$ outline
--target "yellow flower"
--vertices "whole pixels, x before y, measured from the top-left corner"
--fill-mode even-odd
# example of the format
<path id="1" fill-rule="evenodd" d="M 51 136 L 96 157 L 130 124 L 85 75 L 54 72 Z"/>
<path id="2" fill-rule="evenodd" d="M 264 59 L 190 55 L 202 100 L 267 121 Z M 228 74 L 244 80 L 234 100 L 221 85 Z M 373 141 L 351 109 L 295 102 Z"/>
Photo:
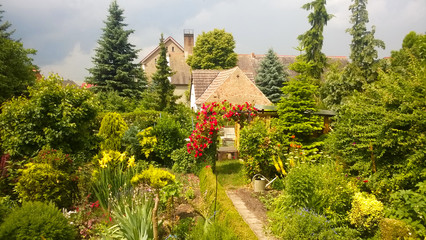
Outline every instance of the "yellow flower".
<path id="1" fill-rule="evenodd" d="M 120 153 L 119 162 L 123 162 L 126 157 L 126 152 L 123 152 L 121 155 Z"/>
<path id="2" fill-rule="evenodd" d="M 109 161 L 110 163 L 111 159 L 111 156 L 105 151 L 104 150 L 102 159 L 99 160 L 100 167 L 102 168 L 106 168 Z"/>
<path id="3" fill-rule="evenodd" d="M 130 168 L 130 167 L 134 167 L 135 165 L 135 157 L 133 156 L 131 156 L 128 161 L 127 167 Z"/>

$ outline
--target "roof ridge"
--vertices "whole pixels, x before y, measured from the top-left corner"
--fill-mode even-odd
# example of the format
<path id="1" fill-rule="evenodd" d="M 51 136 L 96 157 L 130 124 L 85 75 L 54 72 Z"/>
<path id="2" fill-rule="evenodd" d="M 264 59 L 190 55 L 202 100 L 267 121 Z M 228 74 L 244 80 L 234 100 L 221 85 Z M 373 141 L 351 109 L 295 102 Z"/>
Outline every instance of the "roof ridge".
<path id="1" fill-rule="evenodd" d="M 170 36 L 163 40 L 163 43 L 166 43 L 167 41 L 171 41 L 177 45 L 183 52 L 184 50 L 184 48 L 172 37 Z M 157 47 L 148 54 L 139 62 L 140 64 L 146 60 L 153 55 L 154 55 L 154 54 L 160 47 L 158 44 Z"/>

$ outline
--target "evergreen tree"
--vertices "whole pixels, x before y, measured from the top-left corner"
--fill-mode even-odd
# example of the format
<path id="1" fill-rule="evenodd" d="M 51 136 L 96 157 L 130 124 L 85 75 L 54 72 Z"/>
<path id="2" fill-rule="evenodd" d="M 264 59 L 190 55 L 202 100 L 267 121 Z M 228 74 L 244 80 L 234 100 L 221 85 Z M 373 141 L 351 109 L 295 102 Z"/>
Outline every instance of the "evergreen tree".
<path id="1" fill-rule="evenodd" d="M 285 71 L 284 66 L 280 61 L 273 49 L 269 49 L 264 59 L 261 61 L 255 81 L 260 90 L 266 95 L 271 102 L 276 103 L 281 99 L 282 93 L 281 88 L 283 87 L 283 83 L 287 81 L 288 73 Z"/>
<path id="2" fill-rule="evenodd" d="M 367 26 L 365 25 L 369 22 L 368 13 L 366 6 L 368 0 L 352 0 L 353 4 L 348 8 L 352 13 L 350 23 L 353 24 L 352 28 L 347 29 L 347 31 L 352 37 L 352 41 L 350 45 L 351 51 L 350 57 L 352 61 L 352 63 L 362 71 L 365 78 L 371 78 L 371 74 L 373 73 L 374 69 L 372 66 L 376 61 L 378 55 L 377 52 L 376 47 L 385 48 L 385 45 L 383 41 L 374 38 L 375 27 L 373 26 L 371 31 L 367 31 Z"/>
<path id="3" fill-rule="evenodd" d="M 323 32 L 324 26 L 328 24 L 326 23 L 334 16 L 327 13 L 325 5 L 326 5 L 326 0 L 315 0 L 311 2 L 304 4 L 302 8 L 308 11 L 312 9 L 314 10 L 308 16 L 308 20 L 312 27 L 304 34 L 297 36 L 303 50 L 304 48 L 305 54 L 302 56 L 305 61 L 313 63 L 310 73 L 315 79 L 319 79 L 322 73 L 327 61 L 325 54 L 321 52 L 323 44 Z"/>
<path id="4" fill-rule="evenodd" d="M 86 82 L 92 84 L 97 85 L 92 89 L 97 92 L 117 91 L 122 96 L 139 98 L 146 87 L 146 77 L 142 69 L 139 64 L 134 63 L 138 51 L 133 48 L 136 47 L 128 42 L 129 35 L 135 31 L 131 30 L 124 30 L 124 27 L 128 25 L 123 23 L 123 10 L 119 8 L 115 0 L 110 4 L 109 11 L 109 16 L 105 22 L 106 26 L 103 30 L 103 34 L 98 42 L 99 46 L 96 50 L 96 55 L 92 58 L 95 66 L 87 70 L 92 75 L 86 78 Z"/>
<path id="5" fill-rule="evenodd" d="M 0 10 L 0 38 L 4 38 L 12 40 L 11 39 L 11 35 L 16 31 L 14 30 L 8 32 L 8 28 L 9 29 L 11 25 L 12 24 L 7 21 L 3 23 L 2 22 L 2 21 L 4 10 Z M 2 6 L 0 3 L 0 7 Z"/>
<path id="6" fill-rule="evenodd" d="M 157 71 L 153 74 L 152 79 L 152 91 L 155 97 L 158 104 L 156 109 L 161 111 L 166 110 L 173 111 L 175 103 L 179 96 L 174 96 L 174 92 L 175 86 L 171 84 L 171 76 L 175 74 L 170 67 L 167 58 L 167 49 L 164 42 L 163 34 L 161 34 L 160 43 L 159 42 L 160 53 L 158 58 L 156 64 Z"/>
<path id="7" fill-rule="evenodd" d="M 187 60 L 188 65 L 190 65 L 192 69 L 228 69 L 236 66 L 237 62 L 237 55 L 234 51 L 235 47 L 235 42 L 233 37 L 231 33 L 227 33 L 225 30 L 214 29 L 214 30 L 206 33 L 204 32 L 198 36 L 193 50 L 193 55 L 189 56 Z"/>

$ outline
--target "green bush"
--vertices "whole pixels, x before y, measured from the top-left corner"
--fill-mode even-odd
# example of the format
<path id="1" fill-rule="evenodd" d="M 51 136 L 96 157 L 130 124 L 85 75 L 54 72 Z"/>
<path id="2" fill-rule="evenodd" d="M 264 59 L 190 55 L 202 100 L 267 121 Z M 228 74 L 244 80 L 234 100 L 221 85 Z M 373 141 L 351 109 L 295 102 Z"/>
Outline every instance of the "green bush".
<path id="1" fill-rule="evenodd" d="M 105 115 L 102 120 L 101 125 L 99 131 L 99 135 L 103 140 L 101 143 L 101 150 L 111 150 L 118 151 L 122 148 L 121 141 L 125 132 L 129 128 L 119 113 L 112 112 Z"/>
<path id="2" fill-rule="evenodd" d="M 352 203 L 352 208 L 349 214 L 349 218 L 351 223 L 358 229 L 362 231 L 368 235 L 372 235 L 378 229 L 378 225 L 380 221 L 384 215 L 384 210 L 383 205 L 380 201 L 376 200 L 375 196 L 364 193 L 356 193 Z"/>
<path id="3" fill-rule="evenodd" d="M 379 225 L 380 231 L 380 239 L 384 240 L 401 239 L 416 239 L 416 235 L 413 229 L 407 224 L 403 221 L 394 219 L 385 218 L 380 221 Z"/>
<path id="4" fill-rule="evenodd" d="M 56 169 L 50 165 L 45 163 L 29 163 L 24 166 L 26 167 L 22 172 L 22 174 L 17 183 L 15 189 L 19 196 L 24 201 L 38 201 L 47 202 L 51 201 L 56 204 L 60 208 L 71 206 L 73 198 L 70 177 L 66 173 Z"/>
<path id="5" fill-rule="evenodd" d="M 137 126 L 133 125 L 128 128 L 128 129 L 124 134 L 122 139 L 122 143 L 125 149 L 125 151 L 131 155 L 135 156 L 136 160 L 146 159 L 142 152 L 142 147 L 139 142 L 137 134 L 141 131 Z"/>
<path id="6" fill-rule="evenodd" d="M 181 148 L 180 148 L 173 151 L 171 155 L 171 158 L 174 162 L 172 170 L 175 172 L 183 173 L 196 172 L 197 164 L 195 159 L 194 156 L 188 153 L 186 146 Z"/>
<path id="7" fill-rule="evenodd" d="M 76 235 L 75 229 L 69 224 L 67 220 L 62 214 L 59 209 L 50 203 L 32 202 L 24 202 L 22 207 L 16 208 L 6 217 L 4 222 L 0 227 L 0 239 L 8 239 L 12 240 L 17 239 L 49 239 L 74 240 Z"/>
<path id="8" fill-rule="evenodd" d="M 71 174 L 75 169 L 73 162 L 73 160 L 70 156 L 69 154 L 65 154 L 62 150 L 48 149 L 43 149 L 32 160 L 35 163 L 45 163 L 50 165 L 54 168 L 61 171 Z"/>

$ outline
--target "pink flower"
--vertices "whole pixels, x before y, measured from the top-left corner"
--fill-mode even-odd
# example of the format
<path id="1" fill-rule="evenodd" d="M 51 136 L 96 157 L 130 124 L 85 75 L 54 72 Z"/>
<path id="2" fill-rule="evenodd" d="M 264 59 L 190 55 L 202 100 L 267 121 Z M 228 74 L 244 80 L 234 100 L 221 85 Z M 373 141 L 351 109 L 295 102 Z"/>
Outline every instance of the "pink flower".
<path id="1" fill-rule="evenodd" d="M 206 168 L 211 168 L 211 166 L 209 165 L 207 165 Z"/>

